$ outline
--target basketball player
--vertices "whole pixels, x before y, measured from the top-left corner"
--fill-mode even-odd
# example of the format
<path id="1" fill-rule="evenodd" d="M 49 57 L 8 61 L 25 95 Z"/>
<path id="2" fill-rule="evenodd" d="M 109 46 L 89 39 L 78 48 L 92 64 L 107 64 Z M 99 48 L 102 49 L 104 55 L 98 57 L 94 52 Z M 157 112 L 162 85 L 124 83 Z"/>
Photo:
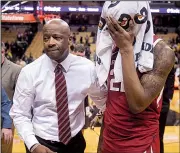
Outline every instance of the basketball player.
<path id="1" fill-rule="evenodd" d="M 166 47 L 168 48 L 168 45 L 164 42 L 162 42 L 164 41 L 158 38 L 158 37 L 154 35 L 154 44 L 156 41 L 156 44 L 154 48 L 154 50 L 157 54 L 157 52 L 161 52 L 162 47 L 163 48 L 167 48 Z M 97 153 L 101 153 L 102 152 L 101 147 L 103 140 L 103 135 L 104 123 L 102 123 L 101 130 L 99 138 L 98 148 L 97 149 Z M 95 124 L 97 123 L 93 123 L 91 124 L 92 128 L 94 124 Z M 158 110 L 158 115 L 159 113 L 159 108 Z M 160 140 L 160 142 L 162 141 L 164 140 Z"/>
<path id="2" fill-rule="evenodd" d="M 122 61 L 120 64 L 122 65 L 123 77 L 125 92 L 115 91 L 108 89 L 108 100 L 106 104 L 106 109 L 104 113 L 103 143 L 101 145 L 102 153 L 160 153 L 159 136 L 159 117 L 161 108 L 162 100 L 161 92 L 165 83 L 167 77 L 174 64 L 175 56 L 173 51 L 162 41 L 158 40 L 158 38 L 154 37 L 154 63 L 153 70 L 142 74 L 136 68 L 134 62 L 133 45 L 134 35 L 133 33 L 134 25 L 131 19 L 129 26 L 127 31 L 120 26 L 118 21 L 111 17 L 105 19 L 106 21 L 109 32 L 116 45 L 119 49 L 121 56 Z M 107 82 L 109 83 L 114 76 L 114 74 L 109 76 Z M 118 51 L 112 57 L 111 61 L 116 60 L 116 58 Z M 111 62 L 110 71 L 114 68 L 114 64 L 115 63 Z"/>

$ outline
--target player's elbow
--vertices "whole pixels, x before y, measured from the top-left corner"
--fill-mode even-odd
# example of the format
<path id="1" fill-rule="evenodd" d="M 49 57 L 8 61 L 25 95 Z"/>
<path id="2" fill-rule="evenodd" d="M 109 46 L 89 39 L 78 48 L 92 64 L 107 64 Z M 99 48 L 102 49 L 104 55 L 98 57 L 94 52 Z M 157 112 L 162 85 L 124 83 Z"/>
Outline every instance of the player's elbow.
<path id="1" fill-rule="evenodd" d="M 148 95 L 143 92 L 141 93 L 143 94 L 136 94 L 133 96 L 128 96 L 127 99 L 128 104 L 130 112 L 134 114 L 137 114 L 142 112 L 147 108 L 150 103 L 151 99 L 149 95 Z"/>
<path id="2" fill-rule="evenodd" d="M 143 109 L 140 107 L 129 107 L 131 113 L 136 114 L 140 113 L 145 109 Z"/>
<path id="3" fill-rule="evenodd" d="M 139 101 L 138 102 L 134 101 L 133 100 L 133 104 L 132 102 L 130 106 L 129 104 L 129 109 L 131 113 L 136 114 L 140 113 L 145 110 L 146 107 L 143 105 L 144 104 Z"/>

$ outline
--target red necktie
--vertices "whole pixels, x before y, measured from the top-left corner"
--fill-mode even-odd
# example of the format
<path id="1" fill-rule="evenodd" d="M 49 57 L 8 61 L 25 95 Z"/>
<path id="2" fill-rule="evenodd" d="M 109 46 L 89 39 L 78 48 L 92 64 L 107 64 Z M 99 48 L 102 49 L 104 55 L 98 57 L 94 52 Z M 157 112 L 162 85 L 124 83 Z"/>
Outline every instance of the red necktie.
<path id="1" fill-rule="evenodd" d="M 71 132 L 69 116 L 68 101 L 67 92 L 66 81 L 64 75 L 62 71 L 62 66 L 59 64 L 58 64 L 55 69 L 55 80 L 56 98 L 57 111 L 58 119 L 58 124 L 59 136 L 60 142 L 61 142 L 66 145 L 70 140 L 71 138 Z"/>

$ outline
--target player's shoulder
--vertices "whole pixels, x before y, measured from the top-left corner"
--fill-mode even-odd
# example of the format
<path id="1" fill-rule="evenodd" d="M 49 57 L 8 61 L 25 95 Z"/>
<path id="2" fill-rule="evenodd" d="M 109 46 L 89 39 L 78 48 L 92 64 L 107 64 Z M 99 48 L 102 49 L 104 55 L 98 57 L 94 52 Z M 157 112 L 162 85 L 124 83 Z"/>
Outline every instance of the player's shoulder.
<path id="1" fill-rule="evenodd" d="M 158 42 L 162 40 L 162 39 L 157 36 L 158 35 L 153 35 L 153 47 L 155 47 Z"/>
<path id="2" fill-rule="evenodd" d="M 164 56 L 162 57 L 165 57 L 175 60 L 175 53 L 174 52 L 164 40 L 157 38 L 156 41 L 159 40 L 154 47 L 154 51 L 155 55 L 161 56 L 160 55 L 160 54 Z"/>
<path id="3" fill-rule="evenodd" d="M 173 50 L 161 39 L 162 40 L 158 41 L 154 47 L 154 51 L 155 67 L 154 65 L 155 69 L 158 68 L 165 71 L 170 71 L 172 68 L 175 62 L 175 54 Z"/>

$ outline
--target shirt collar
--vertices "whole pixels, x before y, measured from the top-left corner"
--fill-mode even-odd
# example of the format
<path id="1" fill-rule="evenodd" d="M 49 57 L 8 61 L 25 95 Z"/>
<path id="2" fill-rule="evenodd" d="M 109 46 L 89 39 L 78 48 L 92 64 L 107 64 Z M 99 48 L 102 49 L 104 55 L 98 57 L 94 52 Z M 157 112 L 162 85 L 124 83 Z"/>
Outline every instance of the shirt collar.
<path id="1" fill-rule="evenodd" d="M 67 73 L 69 69 L 71 62 L 71 54 L 69 53 L 65 60 L 60 63 L 62 66 L 65 73 Z M 54 68 L 57 66 L 58 62 L 54 60 L 49 59 L 53 62 L 52 63 Z M 48 57 L 47 54 L 46 56 Z"/>

